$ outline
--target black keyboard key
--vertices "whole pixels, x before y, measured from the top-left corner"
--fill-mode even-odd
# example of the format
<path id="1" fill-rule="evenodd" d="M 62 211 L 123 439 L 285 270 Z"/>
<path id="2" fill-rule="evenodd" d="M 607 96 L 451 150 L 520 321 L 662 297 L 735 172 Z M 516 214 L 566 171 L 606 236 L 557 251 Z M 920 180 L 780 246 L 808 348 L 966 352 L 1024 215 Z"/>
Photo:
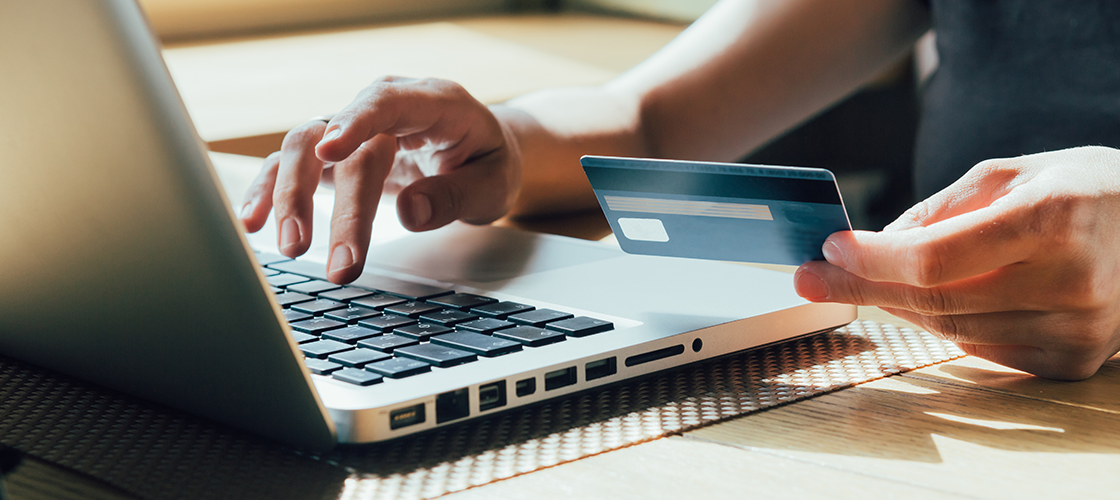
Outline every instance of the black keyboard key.
<path id="1" fill-rule="evenodd" d="M 361 347 L 375 349 L 384 352 L 393 352 L 397 349 L 419 344 L 419 340 L 393 334 L 387 334 L 363 340 L 357 344 Z"/>
<path id="2" fill-rule="evenodd" d="M 382 314 L 372 309 L 351 306 L 344 309 L 338 309 L 325 313 L 324 317 L 338 321 L 352 324 L 356 324 L 358 321 L 379 316 Z"/>
<path id="3" fill-rule="evenodd" d="M 536 327 L 526 326 L 521 326 L 494 332 L 493 336 L 522 343 L 524 345 L 531 347 L 538 347 L 558 342 L 564 341 L 566 337 L 565 333 Z"/>
<path id="4" fill-rule="evenodd" d="M 435 312 L 421 315 L 419 319 L 447 326 L 451 326 L 460 323 L 480 318 L 477 315 L 453 309 L 445 309 Z"/>
<path id="5" fill-rule="evenodd" d="M 429 302 L 450 308 L 453 308 L 465 311 L 477 307 L 498 302 L 497 300 L 492 298 L 468 293 L 459 293 L 451 295 L 443 296 L 428 300 Z"/>
<path id="6" fill-rule="evenodd" d="M 349 302 L 350 300 L 375 294 L 375 292 L 355 287 L 343 287 L 338 289 L 319 293 L 318 297 L 343 302 Z"/>
<path id="7" fill-rule="evenodd" d="M 347 324 L 324 318 L 312 318 L 312 319 L 291 323 L 290 326 L 294 330 L 306 333 L 318 335 L 328 330 L 345 327 Z"/>
<path id="8" fill-rule="evenodd" d="M 377 331 L 357 326 L 345 326 L 347 327 L 326 331 L 322 333 L 322 338 L 353 344 L 359 341 L 376 336 L 381 335 L 381 333 Z"/>
<path id="9" fill-rule="evenodd" d="M 426 362 L 439 367 L 449 367 L 471 362 L 476 361 L 477 357 L 475 354 L 462 350 L 430 343 L 426 344 L 403 347 L 396 350 L 395 353 L 398 357 L 402 356 Z"/>
<path id="10" fill-rule="evenodd" d="M 419 324 L 410 325 L 398 328 L 393 331 L 394 334 L 400 335 L 416 339 L 420 341 L 428 341 L 432 335 L 439 335 L 452 332 L 453 328 L 431 323 L 417 323 Z"/>
<path id="11" fill-rule="evenodd" d="M 310 281 L 310 279 L 302 276 L 292 274 L 282 273 L 273 276 L 267 277 L 266 280 L 271 286 L 276 287 L 283 288 L 290 285 Z"/>
<path id="12" fill-rule="evenodd" d="M 431 371 L 431 364 L 422 361 L 406 358 L 394 358 L 369 364 L 365 366 L 366 370 L 375 372 L 391 378 L 403 378 Z"/>
<path id="13" fill-rule="evenodd" d="M 558 321 L 546 324 L 544 328 L 562 332 L 570 336 L 577 337 L 581 337 L 614 329 L 613 323 L 606 321 L 582 316 L 570 319 Z"/>
<path id="14" fill-rule="evenodd" d="M 302 344 L 318 340 L 319 338 L 313 335 L 303 333 L 296 331 L 291 332 L 292 337 L 296 342 L 298 344 Z"/>
<path id="15" fill-rule="evenodd" d="M 320 375 L 328 375 L 343 368 L 342 365 L 325 360 L 313 358 L 307 358 L 304 360 L 305 364 L 312 373 Z"/>
<path id="16" fill-rule="evenodd" d="M 282 307 L 287 307 L 294 304 L 315 300 L 314 297 L 303 294 L 291 292 L 284 293 L 276 293 L 275 298 Z"/>
<path id="17" fill-rule="evenodd" d="M 299 348 L 307 357 L 323 359 L 333 354 L 350 350 L 355 348 L 351 345 L 331 340 L 319 340 L 317 341 L 299 345 Z"/>
<path id="18" fill-rule="evenodd" d="M 259 252 L 254 254 L 259 265 L 264 266 L 280 262 L 290 261 L 290 258 L 277 254 L 265 252 Z"/>
<path id="19" fill-rule="evenodd" d="M 500 319 L 505 319 L 508 315 L 517 314 L 530 311 L 536 308 L 530 305 L 506 301 L 504 301 L 473 308 L 470 311 L 482 316 Z"/>
<path id="20" fill-rule="evenodd" d="M 389 306 L 400 304 L 407 302 L 406 300 L 395 296 L 384 294 L 376 294 L 373 295 L 351 300 L 350 304 L 377 310 L 381 310 Z"/>
<path id="21" fill-rule="evenodd" d="M 531 311 L 512 315 L 506 318 L 509 321 L 523 325 L 541 327 L 547 323 L 567 319 L 573 318 L 573 314 L 563 312 L 550 309 L 539 309 Z"/>
<path id="22" fill-rule="evenodd" d="M 456 325 L 456 329 L 468 330 L 479 333 L 489 334 L 499 330 L 516 326 L 515 324 L 507 321 L 491 318 L 485 318 Z"/>
<path id="23" fill-rule="evenodd" d="M 317 295 L 323 292 L 340 289 L 341 286 L 326 281 L 316 280 L 312 280 L 307 282 L 290 285 L 286 288 L 290 291 L 293 291 L 310 295 Z"/>
<path id="24" fill-rule="evenodd" d="M 454 332 L 431 338 L 431 343 L 460 349 L 489 357 L 493 357 L 522 350 L 522 344 L 513 341 L 470 332 Z"/>
<path id="25" fill-rule="evenodd" d="M 343 303 L 322 299 L 318 299 L 316 300 L 292 305 L 291 309 L 301 312 L 316 315 L 320 315 L 326 312 L 344 308 L 347 306 Z"/>
<path id="26" fill-rule="evenodd" d="M 383 332 L 387 332 L 397 328 L 417 323 L 417 320 L 401 316 L 389 315 L 384 315 L 377 317 L 363 320 L 358 323 L 361 326 L 374 329 Z"/>
<path id="27" fill-rule="evenodd" d="M 383 375 L 355 368 L 344 368 L 333 373 L 333 378 L 346 382 L 362 386 L 367 386 L 383 382 Z"/>
<path id="28" fill-rule="evenodd" d="M 435 305 L 416 301 L 411 301 L 386 307 L 382 311 L 412 318 L 418 318 L 423 314 L 434 313 L 440 311 L 443 307 Z"/>
<path id="29" fill-rule="evenodd" d="M 345 366 L 361 368 L 367 364 L 392 358 L 390 354 L 370 349 L 359 348 L 354 350 L 346 351 L 329 356 L 328 360 Z"/>
<path id="30" fill-rule="evenodd" d="M 304 320 L 311 319 L 313 315 L 297 311 L 290 309 L 283 310 L 283 314 L 285 321 L 290 323 Z"/>

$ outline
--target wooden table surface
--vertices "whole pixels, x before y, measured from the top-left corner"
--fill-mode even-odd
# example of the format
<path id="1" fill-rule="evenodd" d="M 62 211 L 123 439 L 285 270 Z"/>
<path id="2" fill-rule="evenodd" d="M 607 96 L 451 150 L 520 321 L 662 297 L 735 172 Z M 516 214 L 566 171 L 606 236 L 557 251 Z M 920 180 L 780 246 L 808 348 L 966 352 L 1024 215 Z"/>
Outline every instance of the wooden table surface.
<path id="1" fill-rule="evenodd" d="M 679 434 L 448 495 L 452 500 L 519 498 L 887 498 L 1120 498 L 1120 359 L 1114 358 L 1089 380 L 1074 383 L 1046 381 L 971 356 Z M 578 16 L 493 18 L 428 25 L 413 29 L 413 34 L 484 45 L 504 64 L 525 68 L 559 67 L 584 73 L 564 76 L 569 83 L 593 83 L 610 77 L 646 56 L 679 31 L 679 26 Z M 232 81 L 229 64 L 253 59 L 252 50 L 263 51 L 269 59 L 292 54 L 286 41 L 241 40 L 232 44 L 228 55 L 217 58 L 225 68 L 220 80 L 207 72 L 206 53 L 220 54 L 216 45 L 170 48 L 169 61 L 203 136 L 225 149 L 255 154 L 274 146 L 288 126 L 350 98 L 306 93 L 307 78 L 288 94 L 302 101 L 293 111 L 224 123 L 231 115 L 221 108 L 229 100 L 216 90 Z M 30 457 L 6 482 L 11 498 L 132 498 L 99 481 Z M 580 236 L 603 235 L 594 214 L 564 221 L 545 219 L 522 223 L 534 228 Z M 545 80 L 524 79 L 511 86 L 491 85 L 479 77 L 467 87 L 491 101 L 550 84 Z M 303 72 L 313 60 L 289 60 L 271 76 Z M 361 88 L 366 74 L 355 70 L 333 88 Z M 861 307 L 860 318 L 905 324 L 879 310 Z M 257 160 L 219 159 L 251 176 Z M 349 34 L 351 40 L 382 41 L 384 32 Z M 331 43 L 313 34 L 304 43 Z M 266 106 L 276 95 L 253 102 L 252 106 Z M 607 43 L 620 48 L 613 51 L 597 50 Z M 542 69 L 541 76 L 557 75 L 556 71 Z M 397 26 L 393 36 L 409 35 Z M 251 88 L 232 85 L 237 93 Z"/>

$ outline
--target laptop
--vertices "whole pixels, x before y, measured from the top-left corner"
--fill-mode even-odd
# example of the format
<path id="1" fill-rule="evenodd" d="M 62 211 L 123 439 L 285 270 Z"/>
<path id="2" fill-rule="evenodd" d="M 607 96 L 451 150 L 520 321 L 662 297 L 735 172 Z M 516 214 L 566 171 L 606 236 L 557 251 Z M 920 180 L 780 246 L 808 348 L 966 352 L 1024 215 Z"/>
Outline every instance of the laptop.
<path id="1" fill-rule="evenodd" d="M 373 443 L 450 425 L 659 371 L 844 325 L 856 318 L 854 306 L 808 303 L 795 295 L 789 274 L 721 262 L 629 255 L 599 243 L 505 229 L 458 224 L 374 246 L 364 275 L 347 288 L 325 283 L 323 264 L 255 252 L 243 233 L 163 63 L 157 43 L 134 0 L 40 0 L 0 5 L 0 215 L 0 354 L 301 447 L 324 451 L 339 443 Z"/>

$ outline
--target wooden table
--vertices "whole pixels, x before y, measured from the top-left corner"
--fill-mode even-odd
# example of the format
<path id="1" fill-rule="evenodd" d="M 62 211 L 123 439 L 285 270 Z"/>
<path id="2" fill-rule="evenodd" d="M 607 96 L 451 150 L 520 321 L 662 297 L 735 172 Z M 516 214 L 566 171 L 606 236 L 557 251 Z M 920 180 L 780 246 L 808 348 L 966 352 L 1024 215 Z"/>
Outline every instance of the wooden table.
<path id="1" fill-rule="evenodd" d="M 523 498 L 528 491 L 536 498 L 718 498 L 722 497 L 781 498 L 1115 498 L 1120 495 L 1120 480 L 1115 471 L 1120 465 L 1120 360 L 1113 359 L 1091 380 L 1073 383 L 1046 381 L 978 359 L 968 357 L 718 424 L 450 495 L 452 499 L 487 498 Z"/>
<path id="2" fill-rule="evenodd" d="M 882 498 L 1120 498 L 1120 370 L 1120 358 L 1110 361 L 1090 380 L 1074 383 L 1046 381 L 975 358 L 964 358 L 698 429 L 449 495 L 451 499 L 552 498 Z M 284 59 L 309 52 L 281 40 L 238 40 L 223 56 L 217 46 L 172 47 L 168 59 L 203 136 L 220 150 L 263 154 L 275 148 L 284 130 L 309 116 L 333 111 L 365 84 L 368 74 L 359 69 L 337 74 L 332 88 L 345 95 L 306 91 L 318 80 L 308 76 L 309 59 Z M 501 85 L 472 73 L 430 72 L 462 80 L 485 101 L 493 102 L 564 79 L 561 83 L 597 83 L 641 60 L 680 30 L 680 26 L 575 16 L 490 18 L 395 29 L 387 39 L 384 31 L 341 35 L 362 43 L 376 43 L 397 37 L 425 36 L 483 46 L 501 65 L 512 64 L 539 76 Z M 12 498 L 132 498 L 99 481 L 30 457 L 7 481 Z M 299 74 L 295 87 L 246 100 L 256 86 L 201 70 L 242 66 L 257 62 L 269 79 Z M 585 237 L 603 233 L 594 213 L 581 219 L 520 221 L 522 225 Z M 240 98 L 243 110 L 264 109 L 279 101 L 299 101 L 281 111 L 240 119 L 226 104 Z M 256 161 L 226 157 L 217 160 L 251 177 Z M 873 308 L 861 308 L 860 318 L 902 324 L 900 320 Z M 302 42 L 331 45 L 338 34 L 312 34 Z M 614 51 L 596 50 L 609 42 L 621 47 Z M 424 72 L 423 63 L 402 69 Z M 390 63 L 385 72 L 398 72 Z"/>

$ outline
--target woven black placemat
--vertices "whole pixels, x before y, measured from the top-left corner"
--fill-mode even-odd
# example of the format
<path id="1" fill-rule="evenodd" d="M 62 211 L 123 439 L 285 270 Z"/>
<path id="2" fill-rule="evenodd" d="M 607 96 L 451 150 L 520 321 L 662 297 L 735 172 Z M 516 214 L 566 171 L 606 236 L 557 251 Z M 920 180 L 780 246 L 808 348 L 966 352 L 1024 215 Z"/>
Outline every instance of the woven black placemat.
<path id="1" fill-rule="evenodd" d="M 422 498 L 436 496 L 651 439 L 962 356 L 957 347 L 924 333 L 864 320 L 832 332 L 675 369 L 639 379 L 377 445 L 340 447 L 327 455 L 308 454 L 201 419 L 18 362 L 0 358 L 0 442 L 28 454 L 92 476 L 142 497 L 156 499 L 195 498 Z"/>

